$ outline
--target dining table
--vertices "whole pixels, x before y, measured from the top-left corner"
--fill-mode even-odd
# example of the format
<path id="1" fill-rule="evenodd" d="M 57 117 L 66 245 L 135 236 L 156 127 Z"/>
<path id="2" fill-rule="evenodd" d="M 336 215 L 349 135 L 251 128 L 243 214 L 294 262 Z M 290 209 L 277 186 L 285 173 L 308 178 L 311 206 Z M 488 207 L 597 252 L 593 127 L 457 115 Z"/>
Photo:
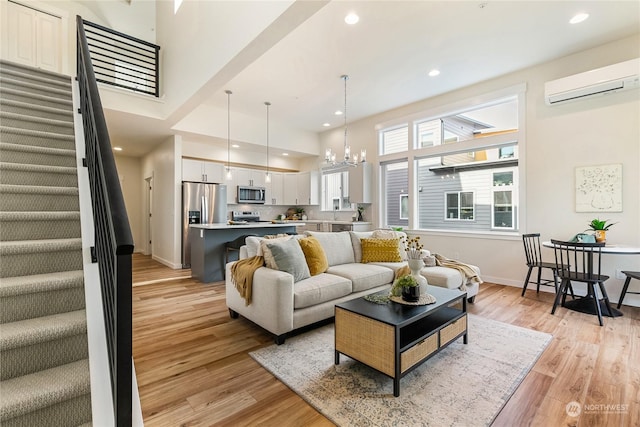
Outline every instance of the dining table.
<path id="1" fill-rule="evenodd" d="M 579 312 L 588 314 L 597 315 L 594 300 L 596 296 L 589 291 L 587 295 L 566 301 L 563 305 L 563 307 Z M 616 244 L 605 244 L 601 249 L 601 254 L 620 255 L 640 255 L 640 247 Z M 611 307 L 611 312 L 603 300 L 599 300 L 602 315 L 610 317 L 618 317 L 623 315 L 623 313 L 615 308 Z M 554 244 L 550 241 L 543 241 L 542 246 L 554 249 Z"/>

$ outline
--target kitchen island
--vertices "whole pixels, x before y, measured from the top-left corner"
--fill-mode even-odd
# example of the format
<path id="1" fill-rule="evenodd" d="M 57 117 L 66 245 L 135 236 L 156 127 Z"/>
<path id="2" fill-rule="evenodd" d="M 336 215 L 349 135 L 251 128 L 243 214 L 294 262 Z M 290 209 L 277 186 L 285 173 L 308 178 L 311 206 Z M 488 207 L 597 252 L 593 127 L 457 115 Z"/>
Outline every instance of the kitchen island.
<path id="1" fill-rule="evenodd" d="M 262 236 L 270 234 L 277 234 L 281 233 L 296 234 L 296 225 L 302 225 L 298 221 L 278 223 L 262 222 L 251 222 L 244 224 L 236 224 L 232 225 L 225 223 L 203 224 L 191 224 L 189 229 L 191 246 L 191 263 L 192 277 L 206 283 L 224 280 L 225 266 L 226 244 L 241 236 L 252 235 Z M 237 255 L 233 254 L 229 259 L 236 259 Z"/>

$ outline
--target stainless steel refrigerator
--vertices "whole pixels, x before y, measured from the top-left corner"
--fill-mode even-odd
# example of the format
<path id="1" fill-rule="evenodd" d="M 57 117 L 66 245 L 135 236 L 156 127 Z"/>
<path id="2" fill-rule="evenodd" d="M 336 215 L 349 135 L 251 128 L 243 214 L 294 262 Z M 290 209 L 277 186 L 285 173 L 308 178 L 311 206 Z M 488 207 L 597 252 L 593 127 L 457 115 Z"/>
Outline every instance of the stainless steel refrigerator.
<path id="1" fill-rule="evenodd" d="M 183 200 L 182 219 L 182 268 L 189 268 L 191 265 L 191 247 L 189 239 L 189 224 L 196 224 L 223 223 L 227 221 L 227 185 L 184 181 L 182 184 L 182 196 Z"/>

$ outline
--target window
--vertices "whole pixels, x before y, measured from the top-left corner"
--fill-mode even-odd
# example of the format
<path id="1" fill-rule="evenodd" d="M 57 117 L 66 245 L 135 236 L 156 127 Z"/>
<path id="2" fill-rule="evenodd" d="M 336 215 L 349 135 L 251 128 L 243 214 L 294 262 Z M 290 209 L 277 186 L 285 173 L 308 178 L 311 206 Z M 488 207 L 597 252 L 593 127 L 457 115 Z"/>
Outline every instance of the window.
<path id="1" fill-rule="evenodd" d="M 348 186 L 349 178 L 347 170 L 338 170 L 336 171 L 324 171 L 322 177 L 322 210 L 329 211 L 354 210 L 353 206 L 349 201 Z"/>
<path id="2" fill-rule="evenodd" d="M 383 202 L 384 216 L 384 221 L 389 226 L 401 226 L 406 227 L 408 224 L 409 213 L 408 196 L 408 162 L 404 161 L 389 163 L 381 165 L 383 177 L 386 187 L 380 200 Z"/>
<path id="3" fill-rule="evenodd" d="M 418 116 L 407 125 L 392 125 L 379 131 L 382 190 L 381 200 L 385 200 L 382 223 L 391 226 L 399 225 L 419 229 L 450 231 L 497 232 L 518 230 L 519 140 L 524 133 L 519 107 L 524 100 L 524 85 L 495 96 L 487 95 L 471 100 L 468 108 L 461 107 L 462 103 L 456 103 L 452 114 L 441 114 L 447 107 L 438 107 L 438 116 L 425 113 L 422 119 Z M 409 195 L 412 202 L 409 209 Z"/>
<path id="4" fill-rule="evenodd" d="M 407 151 L 408 147 L 408 126 L 404 126 L 398 128 L 386 130 L 381 133 L 380 150 L 380 154 L 389 154 Z"/>
<path id="5" fill-rule="evenodd" d="M 514 182 L 514 171 L 506 171 L 502 172 L 497 172 L 493 173 L 492 222 L 492 227 L 498 229 L 514 229 L 515 219 L 514 215 L 515 211 L 513 202 L 514 198 L 513 194 L 515 189 Z"/>
<path id="6" fill-rule="evenodd" d="M 400 207 L 399 205 L 400 217 L 398 217 L 402 220 L 408 220 L 409 216 L 408 195 L 409 194 L 401 194 L 400 197 Z"/>
<path id="7" fill-rule="evenodd" d="M 474 220 L 474 196 L 473 192 L 456 192 L 454 193 L 445 193 L 446 206 L 445 207 L 445 219 L 450 220 Z"/>
<path id="8" fill-rule="evenodd" d="M 421 122 L 416 125 L 417 147 L 429 147 L 441 144 L 442 138 L 442 128 L 440 120 L 433 120 L 429 121 Z"/>

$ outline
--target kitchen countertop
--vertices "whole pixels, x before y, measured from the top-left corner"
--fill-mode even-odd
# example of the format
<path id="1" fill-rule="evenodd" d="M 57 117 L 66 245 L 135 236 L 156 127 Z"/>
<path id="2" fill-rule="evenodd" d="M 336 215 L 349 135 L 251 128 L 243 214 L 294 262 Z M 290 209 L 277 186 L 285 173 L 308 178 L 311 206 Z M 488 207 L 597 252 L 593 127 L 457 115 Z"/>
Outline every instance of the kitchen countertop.
<path id="1" fill-rule="evenodd" d="M 358 221 L 336 220 L 309 220 L 309 219 L 304 221 L 304 222 L 309 223 L 321 223 L 342 224 L 362 224 L 367 225 L 372 224 L 371 222 L 363 221 Z"/>
<path id="2" fill-rule="evenodd" d="M 227 223 L 197 224 L 191 224 L 189 228 L 204 229 L 214 230 L 216 229 L 223 230 L 227 229 L 250 228 L 269 228 L 288 227 L 300 225 L 304 225 L 304 222 L 290 221 L 282 223 L 260 222 L 249 222 L 245 224 L 236 224 L 232 225 Z"/>

